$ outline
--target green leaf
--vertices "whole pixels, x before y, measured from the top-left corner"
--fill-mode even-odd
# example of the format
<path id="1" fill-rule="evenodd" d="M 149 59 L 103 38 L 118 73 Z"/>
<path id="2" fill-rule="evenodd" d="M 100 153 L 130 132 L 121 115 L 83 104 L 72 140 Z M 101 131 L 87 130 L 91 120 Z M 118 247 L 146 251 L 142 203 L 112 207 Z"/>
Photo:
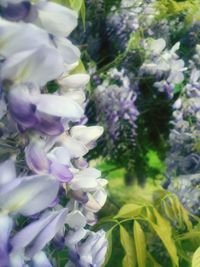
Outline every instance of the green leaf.
<path id="1" fill-rule="evenodd" d="M 116 214 L 115 218 L 130 218 L 135 217 L 139 215 L 140 215 L 141 211 L 143 207 L 142 206 L 138 204 L 133 203 L 131 204 L 127 204 L 123 206 L 122 207 L 119 211 L 117 215 Z"/>
<path id="2" fill-rule="evenodd" d="M 84 29 L 85 31 L 85 26 L 86 16 L 86 12 L 85 1 L 83 0 L 82 3 L 82 5 L 80 11 L 81 16 Z"/>
<path id="3" fill-rule="evenodd" d="M 200 231 L 189 231 L 191 232 L 187 232 L 176 237 L 177 240 L 183 240 L 192 239 L 190 240 L 198 238 L 200 242 Z"/>
<path id="4" fill-rule="evenodd" d="M 195 252 L 193 255 L 192 260 L 192 267 L 200 267 L 200 246 Z"/>
<path id="5" fill-rule="evenodd" d="M 162 267 L 154 258 L 150 253 L 146 253 L 148 254 L 148 258 L 149 258 L 153 266 L 154 267 Z"/>
<path id="6" fill-rule="evenodd" d="M 126 230 L 121 224 L 120 226 L 120 240 L 125 252 L 125 256 L 123 260 L 123 267 L 136 267 L 136 258 L 134 242 L 133 237 L 129 235 L 129 234 Z"/>
<path id="7" fill-rule="evenodd" d="M 78 12 L 81 8 L 83 3 L 83 0 L 69 0 L 71 8 Z"/>
<path id="8" fill-rule="evenodd" d="M 137 221 L 134 221 L 134 228 L 133 226 L 134 237 L 136 253 L 138 265 L 138 267 L 146 267 L 146 259 L 147 255 L 146 246 L 145 236 L 143 230 L 140 225 Z"/>
<path id="9" fill-rule="evenodd" d="M 83 73 L 87 73 L 83 64 L 81 60 L 80 59 L 78 66 L 73 69 L 70 73 L 70 74 Z"/>
<path id="10" fill-rule="evenodd" d="M 165 247 L 169 254 L 172 261 L 175 265 L 175 266 L 179 266 L 179 261 L 176 248 L 175 243 L 172 237 L 172 230 L 170 225 L 169 222 L 162 217 L 154 207 L 153 209 L 153 214 L 155 215 L 156 219 L 157 222 L 155 223 L 150 220 L 149 221 L 149 222 L 152 227 L 163 243 Z"/>
<path id="11" fill-rule="evenodd" d="M 170 197 L 173 197 L 175 207 L 176 207 L 177 212 L 180 216 L 181 223 L 184 223 L 187 227 L 187 228 L 189 231 L 192 230 L 192 224 L 190 220 L 189 215 L 187 211 L 180 202 L 177 196 L 173 195 Z"/>
<path id="12" fill-rule="evenodd" d="M 174 88 L 173 93 L 176 94 L 181 92 L 183 88 L 183 83 L 179 83 L 181 84 L 176 84 Z"/>
<path id="13" fill-rule="evenodd" d="M 132 34 L 128 42 L 127 50 L 129 51 L 132 50 L 137 49 L 141 47 L 140 45 L 141 35 L 139 31 L 136 31 L 136 32 Z"/>

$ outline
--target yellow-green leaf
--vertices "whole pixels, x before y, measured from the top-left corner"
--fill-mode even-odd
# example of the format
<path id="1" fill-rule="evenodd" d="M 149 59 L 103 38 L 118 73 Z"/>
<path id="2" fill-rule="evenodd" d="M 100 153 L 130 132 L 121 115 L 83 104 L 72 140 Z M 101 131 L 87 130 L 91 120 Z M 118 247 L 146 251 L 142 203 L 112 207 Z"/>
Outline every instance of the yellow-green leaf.
<path id="1" fill-rule="evenodd" d="M 74 68 L 70 73 L 70 74 L 83 73 L 87 73 L 83 64 L 81 60 L 80 61 L 77 67 Z"/>
<path id="2" fill-rule="evenodd" d="M 146 267 L 146 262 L 147 254 L 146 247 L 145 236 L 143 230 L 140 225 L 137 221 L 134 221 L 134 225 L 133 229 L 134 235 L 135 246 L 137 259 L 138 267 Z"/>
<path id="3" fill-rule="evenodd" d="M 81 5 L 80 12 L 81 16 L 84 29 L 85 31 L 85 24 L 86 16 L 86 12 L 85 1 L 82 1 L 82 7 Z"/>
<path id="4" fill-rule="evenodd" d="M 141 205 L 132 203 L 133 204 L 127 204 L 123 206 L 122 207 L 119 211 L 117 215 L 116 214 L 115 218 L 128 218 L 135 217 L 139 215 L 140 215 L 141 212 L 143 207 Z"/>
<path id="5" fill-rule="evenodd" d="M 192 224 L 189 218 L 189 215 L 187 211 L 180 202 L 177 196 L 173 196 L 174 200 L 174 204 L 177 210 L 178 215 L 179 214 L 181 222 L 186 225 L 189 231 L 192 230 Z"/>
<path id="6" fill-rule="evenodd" d="M 193 255 L 192 260 L 192 267 L 200 267 L 200 246 L 195 252 Z"/>
<path id="7" fill-rule="evenodd" d="M 83 2 L 83 0 L 69 0 L 70 2 L 70 4 L 71 8 L 75 10 L 75 11 L 79 11 L 81 9 Z"/>
<path id="8" fill-rule="evenodd" d="M 156 209 L 153 209 L 153 212 L 156 218 L 157 223 L 155 223 L 149 220 L 149 222 L 152 227 L 163 243 L 165 247 L 169 254 L 172 261 L 175 265 L 175 266 L 179 266 L 179 259 L 178 259 L 176 247 L 174 241 L 172 237 L 172 230 L 170 225 L 168 221 L 163 218 L 158 212 Z"/>
<path id="9" fill-rule="evenodd" d="M 123 267 L 136 267 L 136 258 L 134 242 L 133 237 L 129 235 L 129 234 L 126 230 L 121 224 L 120 226 L 120 240 L 125 252 L 125 256 L 123 260 Z"/>

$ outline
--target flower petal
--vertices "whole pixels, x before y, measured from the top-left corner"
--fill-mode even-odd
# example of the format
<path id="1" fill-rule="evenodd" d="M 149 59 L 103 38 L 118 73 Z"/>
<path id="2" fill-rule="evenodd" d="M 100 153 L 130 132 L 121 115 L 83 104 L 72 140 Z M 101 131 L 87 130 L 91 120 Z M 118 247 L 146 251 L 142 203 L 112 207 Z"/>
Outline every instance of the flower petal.
<path id="1" fill-rule="evenodd" d="M 8 80 L 12 79 L 16 84 L 25 82 L 34 83 L 40 86 L 44 86 L 47 82 L 55 79 L 59 77 L 64 71 L 64 67 L 63 60 L 59 53 L 56 49 L 45 46 L 40 46 L 40 48 L 32 50 L 17 53 L 7 58 L 7 59 L 2 65 L 1 74 L 0 76 L 1 80 Z"/>
<path id="2" fill-rule="evenodd" d="M 45 152 L 41 142 L 37 141 L 33 142 L 31 142 L 25 149 L 25 154 L 26 162 L 29 168 L 33 171 L 38 174 L 41 174 L 48 173 L 49 168 L 49 164 L 46 153 Z"/>
<path id="3" fill-rule="evenodd" d="M 0 216 L 0 260 L 1 266 L 8 266 L 9 259 L 8 242 L 9 237 L 12 229 L 13 223 L 11 218 L 7 216 L 1 215 Z"/>
<path id="4" fill-rule="evenodd" d="M 81 189 L 85 191 L 92 191 L 96 188 L 98 187 L 98 182 L 97 177 L 98 179 L 101 175 L 101 172 L 96 169 L 92 168 L 88 168 L 80 171 L 76 174 L 74 174 L 74 177 L 70 183 L 70 186 L 72 190 L 79 190 Z"/>
<path id="5" fill-rule="evenodd" d="M 72 180 L 73 176 L 73 175 L 70 171 L 68 167 L 56 162 L 57 161 L 52 161 L 50 165 L 50 173 L 54 175 L 58 178 L 58 180 L 62 182 L 67 183 Z"/>
<path id="6" fill-rule="evenodd" d="M 41 211 L 47 207 L 56 197 L 58 192 L 59 187 L 59 183 L 52 176 L 48 175 L 42 176 L 34 176 L 19 178 L 14 180 L 7 184 L 2 188 L 0 188 L 0 208 L 8 212 L 18 212 L 26 216 L 32 215 Z"/>
<path id="7" fill-rule="evenodd" d="M 81 142 L 77 140 L 76 139 L 69 136 L 67 136 L 65 140 L 63 142 L 63 146 L 67 149 L 69 153 L 71 158 L 76 158 L 84 156 L 88 151 L 88 148 Z"/>
<path id="8" fill-rule="evenodd" d="M 78 74 L 73 74 L 66 77 L 62 78 L 58 81 L 61 86 L 68 88 L 77 88 L 77 89 L 81 87 L 83 87 L 89 82 L 90 76 L 88 74 L 80 73 Z"/>
<path id="9" fill-rule="evenodd" d="M 42 218 L 30 224 L 15 235 L 12 240 L 13 250 L 17 250 L 21 248 L 25 248 L 25 252 L 28 257 L 32 257 L 33 256 L 41 250 L 48 242 L 54 238 L 54 237 L 60 230 L 64 225 L 66 216 L 68 212 L 68 209 L 62 209 L 62 210 L 54 212 L 52 212 L 44 218 Z"/>
<path id="10" fill-rule="evenodd" d="M 73 65 L 78 63 L 80 59 L 80 50 L 75 46 L 68 40 L 66 38 L 58 37 L 54 37 L 53 40 L 56 46 L 56 47 L 62 56 L 64 60 L 65 64 L 70 65 L 66 67 L 68 68 L 66 69 L 70 69 L 74 66 Z"/>
<path id="11" fill-rule="evenodd" d="M 65 117 L 71 119 L 78 119 L 82 116 L 84 112 L 82 108 L 74 101 L 71 98 L 63 96 L 53 95 L 48 95 L 44 94 L 39 96 L 39 97 L 35 99 L 35 103 L 37 106 L 37 111 L 45 113 L 49 115 L 61 117 Z"/>
<path id="12" fill-rule="evenodd" d="M 53 267 L 49 260 L 44 252 L 39 252 L 33 257 L 32 261 L 33 267 Z"/>
<path id="13" fill-rule="evenodd" d="M 9 182 L 16 178 L 16 171 L 14 162 L 12 160 L 8 160 L 0 164 L 0 174 L 1 172 L 0 186 Z"/>
<path id="14" fill-rule="evenodd" d="M 48 33 L 32 24 L 18 23 L 11 22 L 4 20 L 0 18 L 0 35 L 1 37 L 0 42 L 0 46 L 1 48 L 0 53 L 1 55 L 6 57 L 16 53 L 28 50 L 31 50 L 40 47 L 41 45 L 52 46 Z"/>
<path id="15" fill-rule="evenodd" d="M 97 140 L 103 133 L 103 127 L 99 126 L 91 126 L 89 127 L 81 125 L 76 126 L 72 127 L 70 132 L 72 137 L 82 142 L 87 145 L 88 144 Z"/>
<path id="16" fill-rule="evenodd" d="M 38 7 L 38 19 L 37 23 L 46 30 L 50 33 L 58 36 L 62 36 L 64 37 L 68 36 L 77 25 L 77 20 L 78 14 L 74 11 L 70 9 L 55 3 L 51 2 L 41 2 L 37 5 Z"/>
<path id="17" fill-rule="evenodd" d="M 85 226 L 86 224 L 86 219 L 85 217 L 80 211 L 76 210 L 68 214 L 66 218 L 66 222 L 70 227 L 71 228 L 75 229 L 79 229 Z"/>

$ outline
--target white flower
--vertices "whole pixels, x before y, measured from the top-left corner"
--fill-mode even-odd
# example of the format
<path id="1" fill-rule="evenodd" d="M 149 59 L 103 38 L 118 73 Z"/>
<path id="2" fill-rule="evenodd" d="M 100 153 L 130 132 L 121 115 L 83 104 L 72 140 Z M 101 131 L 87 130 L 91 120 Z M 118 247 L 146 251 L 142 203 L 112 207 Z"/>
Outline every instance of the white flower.
<path id="1" fill-rule="evenodd" d="M 37 24 L 53 35 L 65 37 L 68 36 L 77 25 L 77 19 L 78 15 L 76 12 L 58 4 L 51 2 L 40 2 L 37 4 L 38 12 L 38 18 L 36 22 Z"/>
<path id="2" fill-rule="evenodd" d="M 1 80 L 12 80 L 15 84 L 24 83 L 26 82 L 36 84 L 39 86 L 44 86 L 47 82 L 55 79 L 63 73 L 64 69 L 64 63 L 62 58 L 59 53 L 55 48 L 51 48 L 46 46 L 41 46 L 37 49 L 21 52 L 17 53 L 8 57 L 2 66 L 0 77 Z"/>
<path id="3" fill-rule="evenodd" d="M 43 30 L 32 24 L 28 24 L 21 22 L 18 23 L 10 22 L 0 18 L 0 55 L 1 55 L 5 57 L 10 56 L 15 53 L 22 52 L 38 48 L 42 45 L 48 46 L 52 46 L 53 48 L 53 45 L 51 41 L 47 32 Z"/>

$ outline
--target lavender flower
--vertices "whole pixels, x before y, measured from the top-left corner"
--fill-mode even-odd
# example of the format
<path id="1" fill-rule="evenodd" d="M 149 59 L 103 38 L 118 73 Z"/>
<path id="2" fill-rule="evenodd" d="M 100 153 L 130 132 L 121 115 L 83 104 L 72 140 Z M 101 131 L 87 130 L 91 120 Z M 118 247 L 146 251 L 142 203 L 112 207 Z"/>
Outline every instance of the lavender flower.
<path id="1" fill-rule="evenodd" d="M 111 69 L 108 74 L 108 79 L 104 80 L 102 84 L 97 87 L 94 97 L 97 110 L 98 121 L 104 126 L 105 130 L 105 137 L 107 141 L 106 149 L 108 150 L 108 153 L 112 153 L 112 151 L 116 149 L 116 144 L 120 142 L 121 135 L 121 131 L 123 131 L 123 125 L 127 123 L 130 128 L 130 134 L 129 138 L 134 142 L 136 134 L 136 121 L 138 114 L 136 106 L 135 107 L 136 94 L 131 87 L 130 81 L 123 71 L 117 71 L 117 69 Z"/>
<path id="2" fill-rule="evenodd" d="M 103 131 L 102 127 L 94 126 L 89 127 L 78 125 L 84 116 L 85 97 L 84 88 L 89 79 L 89 75 L 82 73 L 71 73 L 79 63 L 80 57 L 80 51 L 66 38 L 77 25 L 77 13 L 67 8 L 48 1 L 38 1 L 34 4 L 30 1 L 12 0 L 5 0 L 0 3 L 0 30 L 1 36 L 0 40 L 1 72 L 0 76 L 1 90 L 1 108 L 0 112 L 1 128 L 0 146 L 4 148 L 0 159 L 8 159 L 0 164 L 1 173 L 0 188 L 0 223 L 1 227 L 0 264 L 3 267 L 9 266 L 14 267 L 22 266 L 51 267 L 53 260 L 46 249 L 50 244 L 54 244 L 56 239 L 64 240 L 69 230 L 76 231 L 96 222 L 95 214 L 105 203 L 107 194 L 105 189 L 106 181 L 101 178 L 101 174 L 98 170 L 89 167 L 84 157 L 87 152 L 94 147 L 96 141 L 101 135 Z M 55 82 L 56 90 L 53 94 L 48 93 L 48 82 Z M 97 261 L 101 266 L 104 260 L 107 245 Z M 26 220 L 24 224 L 19 223 L 18 219 Z M 66 194 L 71 199 L 67 202 Z"/>
<path id="3" fill-rule="evenodd" d="M 171 192 L 176 194 L 182 203 L 185 208 L 192 214 L 194 214 L 198 216 L 200 215 L 200 208 L 199 204 L 200 198 L 200 191 L 199 187 L 200 183 L 200 175 L 198 172 L 197 174 L 185 175 L 178 176 L 177 179 L 173 179 L 168 186 L 167 189 Z"/>
<path id="4" fill-rule="evenodd" d="M 199 136 L 200 132 L 199 123 L 199 108 L 200 110 L 199 99 L 200 96 L 199 91 L 199 86 L 198 82 L 200 77 L 200 72 L 195 69 L 193 69 L 191 73 L 189 82 L 185 86 L 182 93 L 181 97 L 175 102 L 174 106 L 173 121 L 173 128 L 171 131 L 169 139 L 171 150 L 166 160 L 168 168 L 168 172 L 169 176 L 176 176 L 184 174 L 194 174 L 200 170 L 198 144 Z"/>
<path id="5" fill-rule="evenodd" d="M 200 97 L 200 89 L 199 85 L 200 73 L 196 68 L 198 65 L 198 46 L 197 48 L 197 52 L 190 63 L 190 75 L 188 83 L 184 87 L 180 96 L 174 104 L 173 122 L 172 120 L 173 127 L 169 136 L 170 150 L 166 159 L 166 163 L 168 168 L 166 173 L 169 178 L 168 186 L 168 190 L 175 192 L 188 210 L 192 213 L 199 214 L 199 199 L 200 195 L 199 188 L 200 157 L 199 146 L 200 124 L 199 125 Z M 193 196 L 191 200 L 191 195 Z"/>
<path id="6" fill-rule="evenodd" d="M 156 40 L 152 39 L 145 41 L 144 46 L 147 50 L 146 54 L 146 58 L 140 68 L 139 74 L 142 75 L 147 74 L 155 76 L 155 80 L 154 85 L 160 92 L 166 92 L 170 99 L 173 95 L 173 91 L 176 85 L 182 83 L 184 79 L 183 73 L 186 69 L 184 65 L 185 65 L 183 60 L 179 58 L 176 52 L 180 48 L 180 43 L 177 43 L 169 50 L 166 49 L 166 43 L 164 39 L 161 38 Z"/>
<path id="7" fill-rule="evenodd" d="M 79 242 L 78 244 L 74 244 L 73 241 L 68 238 L 67 241 L 70 245 L 71 249 L 70 253 L 70 257 L 73 264 L 68 266 L 72 266 L 87 267 L 94 266 L 98 267 L 102 266 L 103 262 L 102 260 L 102 256 L 105 255 L 107 245 L 107 241 L 105 236 L 105 232 L 100 230 L 96 233 L 92 233 L 92 232 L 85 233 L 85 241 L 83 242 Z M 81 236 L 81 234 L 79 231 L 79 236 Z"/>
<path id="8" fill-rule="evenodd" d="M 108 39 L 111 44 L 111 49 L 115 48 L 117 52 L 118 51 L 123 52 L 127 48 L 128 42 L 132 34 L 133 34 L 141 28 L 149 27 L 155 14 L 155 11 L 152 6 L 153 1 L 131 1 L 122 0 L 121 5 L 119 11 L 114 5 L 112 10 L 107 18 L 106 25 L 106 30 Z"/>

